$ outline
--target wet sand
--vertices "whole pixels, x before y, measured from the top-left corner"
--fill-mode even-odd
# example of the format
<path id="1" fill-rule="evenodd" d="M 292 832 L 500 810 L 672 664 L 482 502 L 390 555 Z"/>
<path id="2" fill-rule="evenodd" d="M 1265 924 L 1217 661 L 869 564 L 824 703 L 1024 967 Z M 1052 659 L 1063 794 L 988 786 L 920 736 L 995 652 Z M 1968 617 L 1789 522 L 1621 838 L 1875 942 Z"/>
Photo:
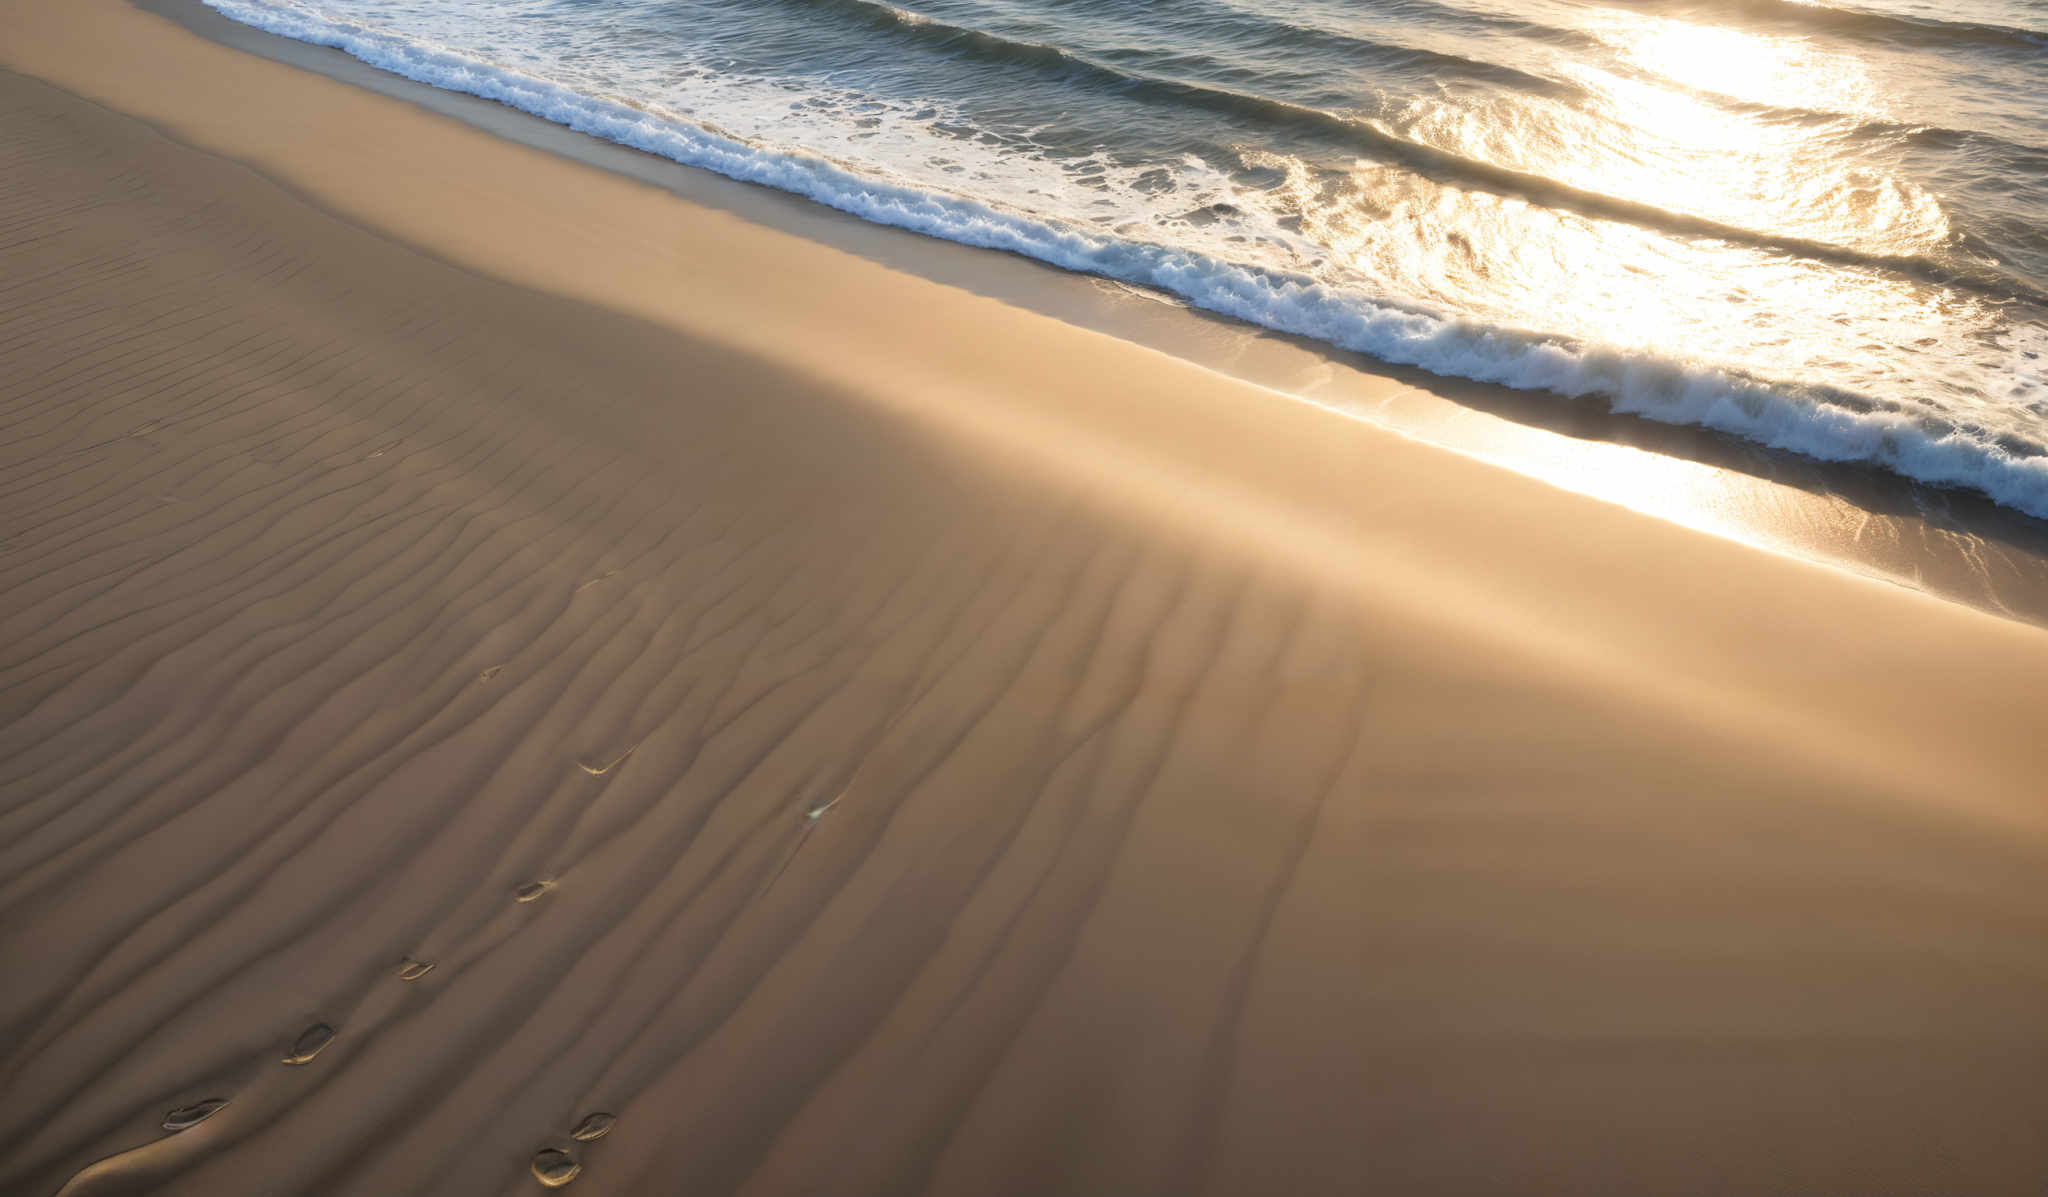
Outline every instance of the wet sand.
<path id="1" fill-rule="evenodd" d="M 536 1152 L 567 1152 L 588 1193 L 2039 1192 L 2048 1162 L 2048 737 L 2042 737 L 2048 632 L 1905 589 L 1673 525 L 1304 404 L 1175 358 L 211 42 L 114 0 L 55 5 L 0 2 L 0 1187 L 0 1192 L 211 1193 L 533 1193 Z M 570 1133 L 600 1112 L 617 1124 L 589 1142 Z"/>

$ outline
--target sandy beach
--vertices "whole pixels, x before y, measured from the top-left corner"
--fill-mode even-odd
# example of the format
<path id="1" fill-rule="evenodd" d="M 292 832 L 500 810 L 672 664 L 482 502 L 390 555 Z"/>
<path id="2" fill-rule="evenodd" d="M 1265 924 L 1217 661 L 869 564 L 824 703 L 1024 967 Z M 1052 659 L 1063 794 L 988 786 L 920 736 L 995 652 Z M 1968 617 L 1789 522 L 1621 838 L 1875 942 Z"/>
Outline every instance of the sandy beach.
<path id="1" fill-rule="evenodd" d="M 570 1150 L 577 1193 L 2040 1193 L 2048 1182 L 2048 630 L 1668 521 L 1378 428 L 963 282 L 907 271 L 871 245 L 808 238 L 388 96 L 222 45 L 120 0 L 0 1 L 0 1149 L 6 1194 L 533 1193 L 536 1151 Z M 166 1113 L 212 1098 L 228 1104 L 189 1130 L 166 1133 Z M 335 1033 L 310 1061 L 282 1062 L 315 1025 Z M 589 1144 L 568 1133 L 599 1111 L 617 1127 Z"/>

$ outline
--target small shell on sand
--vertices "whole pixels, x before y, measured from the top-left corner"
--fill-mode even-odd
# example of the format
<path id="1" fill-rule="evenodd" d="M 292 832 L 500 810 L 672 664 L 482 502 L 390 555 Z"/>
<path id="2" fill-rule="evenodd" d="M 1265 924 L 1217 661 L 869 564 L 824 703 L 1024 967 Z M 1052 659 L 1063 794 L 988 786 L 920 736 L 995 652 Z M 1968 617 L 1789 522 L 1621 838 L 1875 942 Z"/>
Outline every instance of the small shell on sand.
<path id="1" fill-rule="evenodd" d="M 536 1152 L 531 1164 L 532 1172 L 542 1185 L 549 1188 L 557 1188 L 567 1185 L 581 1173 L 581 1165 L 567 1152 L 553 1147 Z"/>
<path id="2" fill-rule="evenodd" d="M 317 1023 L 303 1031 L 295 1042 L 291 1053 L 282 1059 L 285 1064 L 303 1065 L 315 1058 L 334 1038 L 335 1030 L 325 1023 Z"/>
<path id="3" fill-rule="evenodd" d="M 572 1139 L 583 1142 L 594 1141 L 603 1137 L 611 1131 L 616 1122 L 616 1117 L 609 1113 L 600 1112 L 591 1114 L 582 1120 L 575 1129 L 570 1132 Z"/>
<path id="4" fill-rule="evenodd" d="M 529 903 L 541 897 L 554 887 L 554 882 L 550 880 L 535 880 L 527 883 L 519 887 L 514 893 L 515 901 L 521 903 Z"/>
<path id="5" fill-rule="evenodd" d="M 637 748 L 637 742 L 627 748 L 616 757 L 602 764 L 595 764 L 585 760 L 580 760 L 576 763 L 582 771 L 591 776 L 603 776 L 616 768 L 633 755 Z"/>
<path id="6" fill-rule="evenodd" d="M 580 594 L 582 591 L 618 575 L 620 571 L 616 569 L 610 569 L 598 576 L 588 580 L 579 585 L 572 594 Z"/>
<path id="7" fill-rule="evenodd" d="M 196 1103 L 168 1111 L 161 1125 L 165 1131 L 180 1132 L 189 1129 L 208 1118 L 228 1104 L 227 1099 L 209 1098 Z"/>
<path id="8" fill-rule="evenodd" d="M 408 982 L 415 981 L 423 977 L 436 966 L 433 962 L 420 961 L 408 956 L 403 958 L 401 968 L 398 974 L 400 980 Z"/>

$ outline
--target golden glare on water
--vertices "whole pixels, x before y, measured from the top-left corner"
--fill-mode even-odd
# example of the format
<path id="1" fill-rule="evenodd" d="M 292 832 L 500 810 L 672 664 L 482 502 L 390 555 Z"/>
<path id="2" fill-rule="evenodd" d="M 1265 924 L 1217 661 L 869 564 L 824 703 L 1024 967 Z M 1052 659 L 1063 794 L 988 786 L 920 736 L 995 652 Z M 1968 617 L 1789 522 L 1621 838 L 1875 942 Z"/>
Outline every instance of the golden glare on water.
<path id="1" fill-rule="evenodd" d="M 1741 228 L 1882 253 L 1939 245 L 1950 232 L 1937 199 L 1876 162 L 1841 155 L 1835 140 L 1852 124 L 1893 119 L 1860 60 L 1798 38 L 1611 10 L 1589 17 L 1588 31 L 1612 48 L 1614 66 L 1575 61 L 1564 70 L 1596 100 L 1590 111 L 1546 111 L 1541 118 L 1561 130 L 1557 137 L 1531 136 L 1529 144 L 1549 150 L 1548 159 L 1527 164 L 1589 191 L 1631 199 Z"/>
<path id="2" fill-rule="evenodd" d="M 1573 189 L 1556 205 L 1482 188 L 1419 188 L 1383 164 L 1361 161 L 1354 168 L 1355 195 L 1395 196 L 1384 212 L 1347 223 L 1353 197 L 1322 204 L 1302 195 L 1312 232 L 1371 276 L 1404 280 L 1409 295 L 1430 306 L 1459 308 L 1476 320 L 1573 337 L 1589 348 L 1650 352 L 1628 368 L 1627 387 L 1641 395 L 1690 385 L 1681 368 L 1724 367 L 1740 373 L 1827 380 L 1827 367 L 1867 370 L 1871 363 L 1834 332 L 1852 320 L 1864 343 L 1928 345 L 1963 300 L 1931 290 L 1910 276 L 1841 268 L 1825 255 L 1886 259 L 1938 254 L 1953 236 L 1939 198 L 1911 179 L 1895 135 L 1868 136 L 1868 128 L 1900 129 L 1864 61 L 1810 39 L 1608 8 L 1584 9 L 1582 30 L 1608 48 L 1605 55 L 1562 54 L 1548 69 L 1574 82 L 1575 95 L 1529 93 L 1483 102 L 1418 100 L 1389 129 L 1426 144 Z"/>
<path id="3" fill-rule="evenodd" d="M 1821 52 L 1805 39 L 1607 10 L 1599 15 L 1595 33 L 1620 48 L 1622 58 L 1648 73 L 1692 89 L 1758 104 L 1867 116 L 1885 115 L 1878 95 L 1859 61 L 1839 53 Z"/>

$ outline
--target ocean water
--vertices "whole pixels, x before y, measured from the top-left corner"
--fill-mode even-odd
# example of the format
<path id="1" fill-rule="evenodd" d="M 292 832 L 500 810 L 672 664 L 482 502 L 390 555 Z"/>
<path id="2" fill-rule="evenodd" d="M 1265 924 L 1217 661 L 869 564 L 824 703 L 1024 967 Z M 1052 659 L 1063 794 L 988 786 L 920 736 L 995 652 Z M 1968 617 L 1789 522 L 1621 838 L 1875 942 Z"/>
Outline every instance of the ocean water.
<path id="1" fill-rule="evenodd" d="M 430 84 L 491 98 L 579 130 L 889 224 L 1168 292 L 1184 303 L 1436 373 L 1607 401 L 1615 409 L 1981 493 L 2048 518 L 2048 0 L 1860 0 L 1855 6 L 1782 0 L 919 0 L 900 6 L 872 0 L 205 0 L 227 16 Z"/>

